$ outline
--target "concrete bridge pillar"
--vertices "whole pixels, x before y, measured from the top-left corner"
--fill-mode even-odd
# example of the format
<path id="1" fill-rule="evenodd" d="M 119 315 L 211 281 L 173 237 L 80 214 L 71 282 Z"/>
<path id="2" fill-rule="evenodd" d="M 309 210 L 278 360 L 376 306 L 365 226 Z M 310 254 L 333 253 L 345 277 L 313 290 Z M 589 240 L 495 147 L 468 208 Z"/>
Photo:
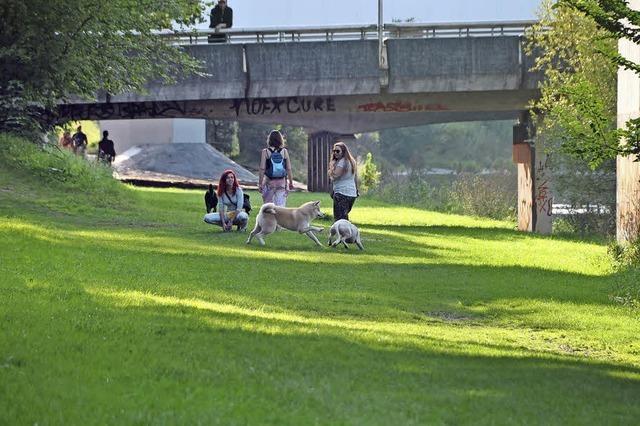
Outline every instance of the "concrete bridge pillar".
<path id="1" fill-rule="evenodd" d="M 543 149 L 541 143 L 536 143 L 535 126 L 528 112 L 523 112 L 513 130 L 513 160 L 517 165 L 518 193 L 518 231 L 533 232 L 544 234 L 550 234 L 552 230 L 552 208 L 553 198 L 551 190 L 551 174 L 548 165 L 548 158 Z"/>
<path id="2" fill-rule="evenodd" d="M 308 137 L 308 166 L 307 187 L 310 192 L 329 192 L 331 185 L 327 172 L 331 151 L 334 141 L 339 135 L 328 131 L 322 131 L 320 132 L 310 133 Z"/>
<path id="3" fill-rule="evenodd" d="M 328 176 L 328 167 L 331 156 L 331 150 L 333 145 L 338 138 L 344 142 L 349 147 L 351 141 L 355 139 L 355 135 L 351 134 L 335 133 L 327 131 L 321 131 L 308 134 L 308 174 L 307 187 L 310 192 L 329 192 L 331 188 L 331 183 Z"/>
<path id="4" fill-rule="evenodd" d="M 623 245 L 637 240 L 640 236 L 640 162 L 635 162 L 635 155 L 625 157 L 617 156 L 617 241 Z M 632 71 L 620 67 L 618 76 L 617 124 L 619 128 L 624 127 L 626 122 L 631 119 L 640 117 L 640 78 Z M 627 59 L 637 63 L 640 63 L 640 46 L 622 38 L 618 44 L 619 53 Z M 630 7 L 636 10 L 640 10 L 640 0 L 631 0 Z"/>

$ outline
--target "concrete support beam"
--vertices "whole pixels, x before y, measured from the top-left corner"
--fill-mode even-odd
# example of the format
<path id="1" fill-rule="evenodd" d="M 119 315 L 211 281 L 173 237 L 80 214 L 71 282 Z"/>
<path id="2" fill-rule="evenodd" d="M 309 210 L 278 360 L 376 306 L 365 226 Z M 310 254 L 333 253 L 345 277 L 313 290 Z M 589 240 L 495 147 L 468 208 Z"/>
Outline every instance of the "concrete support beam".
<path id="1" fill-rule="evenodd" d="M 372 40 L 354 40 L 356 41 L 288 43 L 263 43 L 246 45 L 247 70 L 249 81 L 247 96 L 251 98 L 259 98 L 301 96 L 322 96 L 346 94 L 378 94 L 380 90 L 377 41 Z"/>
<path id="2" fill-rule="evenodd" d="M 328 168 L 331 151 L 334 141 L 339 135 L 335 133 L 324 131 L 309 134 L 308 139 L 308 166 L 307 187 L 310 192 L 329 192 L 331 185 L 328 175 Z"/>
<path id="3" fill-rule="evenodd" d="M 640 235 L 640 162 L 634 162 L 634 156 L 624 157 L 619 156 L 617 160 L 617 241 L 623 245 L 637 240 Z M 629 119 L 640 117 L 640 78 L 632 71 L 620 68 L 618 74 L 617 124 L 621 129 Z M 637 63 L 640 63 L 640 46 L 629 41 L 621 39 L 618 44 L 619 53 L 627 59 Z M 629 6 L 636 10 L 640 10 L 640 0 L 631 0 Z"/>
<path id="4" fill-rule="evenodd" d="M 513 127 L 513 160 L 517 165 L 518 193 L 518 230 L 528 232 L 535 232 L 543 234 L 550 234 L 552 230 L 552 208 L 553 198 L 551 190 L 551 176 L 546 155 L 540 143 L 535 144 L 535 128 L 528 113 L 524 112 L 520 116 L 518 124 Z"/>

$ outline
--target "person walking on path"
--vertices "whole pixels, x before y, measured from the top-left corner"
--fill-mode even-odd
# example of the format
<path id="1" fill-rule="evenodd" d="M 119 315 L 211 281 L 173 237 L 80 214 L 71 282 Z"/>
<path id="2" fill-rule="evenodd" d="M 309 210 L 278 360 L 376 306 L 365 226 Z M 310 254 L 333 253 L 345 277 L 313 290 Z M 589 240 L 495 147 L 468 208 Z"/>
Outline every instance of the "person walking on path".
<path id="1" fill-rule="evenodd" d="M 78 125 L 76 133 L 72 136 L 73 142 L 73 149 L 74 153 L 83 157 L 85 154 L 88 141 L 86 134 L 82 132 L 82 127 Z"/>
<path id="2" fill-rule="evenodd" d="M 357 181 L 357 165 L 355 160 L 348 148 L 339 138 L 334 144 L 328 171 L 328 175 L 332 182 L 333 213 L 335 221 L 342 219 L 349 220 L 349 214 L 358 196 Z"/>
<path id="3" fill-rule="evenodd" d="M 272 130 L 267 139 L 267 147 L 262 150 L 259 168 L 259 176 L 258 187 L 263 199 L 264 203 L 272 202 L 278 206 L 286 207 L 289 190 L 293 190 L 293 179 L 290 159 L 288 151 L 284 146 L 285 142 L 281 133 L 277 130 Z"/>
<path id="4" fill-rule="evenodd" d="M 108 164 L 110 164 L 114 161 L 116 154 L 114 146 L 114 142 L 108 138 L 109 134 L 107 130 L 103 131 L 103 136 L 102 140 L 98 143 L 98 159 L 103 161 Z"/>
<path id="5" fill-rule="evenodd" d="M 59 139 L 59 146 L 70 151 L 73 151 L 73 140 L 72 138 L 69 130 L 65 130 L 62 135 Z"/>
<path id="6" fill-rule="evenodd" d="M 218 211 L 206 214 L 203 219 L 207 223 L 221 226 L 225 232 L 231 231 L 233 225 L 236 225 L 238 231 L 245 231 L 247 226 L 249 217 L 247 212 L 243 209 L 244 205 L 244 194 L 240 186 L 235 174 L 232 170 L 225 170 L 222 174 L 220 178 L 217 190 L 218 204 Z"/>

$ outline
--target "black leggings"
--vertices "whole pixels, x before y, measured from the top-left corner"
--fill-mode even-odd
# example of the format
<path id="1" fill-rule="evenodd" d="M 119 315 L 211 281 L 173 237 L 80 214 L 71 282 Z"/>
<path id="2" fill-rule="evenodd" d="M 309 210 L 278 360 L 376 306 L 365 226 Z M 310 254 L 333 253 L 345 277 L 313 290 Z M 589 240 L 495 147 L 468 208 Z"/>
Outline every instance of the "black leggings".
<path id="1" fill-rule="evenodd" d="M 334 221 L 341 219 L 349 220 L 348 215 L 352 208 L 357 197 L 352 197 L 348 196 L 338 193 L 334 193 L 333 198 L 333 209 Z"/>

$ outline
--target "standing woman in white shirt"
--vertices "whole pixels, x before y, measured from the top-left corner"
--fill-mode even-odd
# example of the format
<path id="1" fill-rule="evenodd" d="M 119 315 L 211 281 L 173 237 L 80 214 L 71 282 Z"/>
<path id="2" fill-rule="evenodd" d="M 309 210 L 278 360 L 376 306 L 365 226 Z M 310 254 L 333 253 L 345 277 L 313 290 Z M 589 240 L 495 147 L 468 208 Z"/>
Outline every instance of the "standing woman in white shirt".
<path id="1" fill-rule="evenodd" d="M 334 144 L 328 171 L 329 177 L 332 181 L 333 187 L 332 195 L 333 201 L 333 210 L 334 220 L 344 219 L 349 220 L 349 214 L 358 195 L 357 184 L 357 165 L 355 160 L 348 148 L 339 138 Z"/>

